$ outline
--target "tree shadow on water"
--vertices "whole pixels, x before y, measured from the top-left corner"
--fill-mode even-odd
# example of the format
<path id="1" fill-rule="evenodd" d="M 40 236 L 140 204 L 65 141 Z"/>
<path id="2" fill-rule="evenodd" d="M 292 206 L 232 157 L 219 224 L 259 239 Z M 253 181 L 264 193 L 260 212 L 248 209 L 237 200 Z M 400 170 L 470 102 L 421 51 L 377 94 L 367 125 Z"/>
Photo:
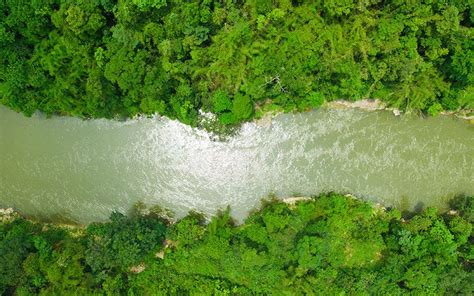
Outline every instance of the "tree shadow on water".
<path id="1" fill-rule="evenodd" d="M 414 216 L 423 212 L 425 208 L 425 204 L 424 203 L 420 201 L 412 208 L 408 206 L 406 206 L 401 209 L 401 213 L 403 218 L 408 219 L 412 218 Z"/>
<path id="2" fill-rule="evenodd" d="M 20 211 L 20 215 L 30 220 L 36 221 L 44 223 L 62 224 L 78 226 L 82 225 L 84 223 L 81 223 L 71 215 L 71 213 L 67 211 L 60 211 L 62 212 L 48 213 L 43 213 L 31 214 L 23 215 Z"/>

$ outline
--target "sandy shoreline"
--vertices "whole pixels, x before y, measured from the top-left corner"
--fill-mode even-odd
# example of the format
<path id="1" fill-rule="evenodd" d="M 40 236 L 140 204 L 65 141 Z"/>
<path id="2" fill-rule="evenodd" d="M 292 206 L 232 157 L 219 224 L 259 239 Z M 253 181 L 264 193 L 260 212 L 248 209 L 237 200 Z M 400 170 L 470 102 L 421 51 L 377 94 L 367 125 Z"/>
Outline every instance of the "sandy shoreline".
<path id="1" fill-rule="evenodd" d="M 387 107 L 387 104 L 378 99 L 365 99 L 363 100 L 353 101 L 341 100 L 337 100 L 324 103 L 320 108 L 327 109 L 337 110 L 348 109 L 359 109 L 371 112 L 376 111 L 388 111 L 392 112 L 394 116 L 400 116 L 406 113 L 398 108 L 391 107 Z M 451 116 L 468 121 L 470 124 L 474 124 L 474 115 L 467 115 L 470 114 L 474 114 L 474 110 L 468 110 L 452 111 L 444 111 L 440 112 L 440 116 Z M 284 112 L 278 111 L 280 112 L 267 112 L 260 118 L 253 120 L 253 122 L 259 126 L 266 127 L 271 126 L 273 117 Z"/>
<path id="2" fill-rule="evenodd" d="M 404 113 L 402 110 L 395 108 L 391 107 L 387 107 L 385 103 L 378 99 L 366 99 L 353 102 L 344 100 L 339 100 L 328 102 L 322 106 L 331 109 L 342 109 L 353 108 L 371 111 L 383 110 L 390 111 L 396 116 L 398 116 Z M 462 119 L 469 120 L 469 121 L 474 120 L 474 115 L 466 115 L 474 113 L 474 110 L 468 110 L 452 111 L 444 111 L 440 112 L 440 115 L 449 116 L 455 116 Z"/>

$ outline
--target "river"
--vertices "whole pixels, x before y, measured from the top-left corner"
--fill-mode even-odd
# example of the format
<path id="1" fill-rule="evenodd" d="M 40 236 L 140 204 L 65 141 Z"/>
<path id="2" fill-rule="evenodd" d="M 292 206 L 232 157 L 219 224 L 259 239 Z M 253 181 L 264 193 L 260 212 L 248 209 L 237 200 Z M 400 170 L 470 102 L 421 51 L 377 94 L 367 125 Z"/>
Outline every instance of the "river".
<path id="1" fill-rule="evenodd" d="M 298 114 L 282 114 L 275 117 L 270 126 L 260 126 L 253 123 L 244 124 L 239 134 L 224 142 L 212 141 L 205 132 L 165 118 L 144 118 L 125 121 L 99 120 L 84 120 L 68 117 L 47 118 L 38 114 L 29 119 L 1 106 L 0 111 L 0 206 L 14 208 L 25 214 L 39 218 L 62 219 L 83 223 L 105 220 L 113 209 L 126 212 L 138 201 L 171 209 L 178 217 L 193 209 L 209 214 L 230 205 L 234 216 L 240 220 L 271 192 L 281 197 L 297 195 L 311 195 L 327 191 L 348 192 L 365 199 L 404 209 L 427 206 L 446 207 L 446 201 L 457 194 L 474 194 L 474 125 L 462 120 L 451 117 L 422 118 L 408 115 L 397 117 L 386 111 L 368 112 L 354 109 L 344 110 L 320 110 Z"/>

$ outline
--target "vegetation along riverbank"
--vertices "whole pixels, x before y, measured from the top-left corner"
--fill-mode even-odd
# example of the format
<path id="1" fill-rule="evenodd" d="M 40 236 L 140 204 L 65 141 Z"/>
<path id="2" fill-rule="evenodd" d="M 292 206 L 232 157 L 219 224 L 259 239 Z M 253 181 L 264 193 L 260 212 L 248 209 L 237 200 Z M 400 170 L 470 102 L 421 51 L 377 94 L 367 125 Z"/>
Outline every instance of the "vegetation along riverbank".
<path id="1" fill-rule="evenodd" d="M 0 293 L 20 295 L 171 295 L 180 294 L 203 295 L 235 295 L 276 294 L 280 295 L 353 294 L 444 294 L 473 295 L 473 247 L 474 197 L 460 197 L 452 201 L 450 212 L 441 214 L 431 207 L 419 213 L 405 213 L 404 219 L 398 210 L 381 208 L 353 198 L 333 193 L 311 198 L 301 198 L 283 202 L 274 200 L 266 202 L 241 225 L 234 225 L 228 210 L 214 217 L 207 224 L 201 215 L 193 213 L 171 224 L 158 210 L 145 211 L 138 209 L 130 217 L 114 212 L 107 223 L 96 223 L 74 229 L 29 221 L 6 211 L 9 219 L 2 219 L 0 231 Z"/>
<path id="2" fill-rule="evenodd" d="M 199 111 L 214 112 L 222 125 L 234 125 L 273 110 L 298 111 L 319 107 L 323 102 L 340 99 L 357 100 L 377 97 L 392 108 L 419 111 L 434 115 L 441 112 L 474 109 L 474 4 L 470 1 L 286 1 L 144 1 L 137 0 L 111 1 L 50 1 L 8 1 L 0 3 L 0 103 L 29 115 L 38 110 L 48 114 L 72 115 L 87 118 L 95 117 L 120 118 L 157 112 L 191 125 L 198 125 Z"/>

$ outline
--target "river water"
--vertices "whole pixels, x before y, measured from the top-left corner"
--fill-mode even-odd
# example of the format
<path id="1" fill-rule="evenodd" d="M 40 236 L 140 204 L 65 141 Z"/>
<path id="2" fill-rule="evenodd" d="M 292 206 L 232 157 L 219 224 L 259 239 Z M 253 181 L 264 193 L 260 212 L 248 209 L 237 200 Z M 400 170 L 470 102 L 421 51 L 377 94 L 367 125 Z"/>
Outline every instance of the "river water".
<path id="1" fill-rule="evenodd" d="M 327 191 L 349 192 L 366 199 L 405 209 L 426 206 L 445 207 L 448 199 L 457 194 L 474 194 L 474 126 L 462 120 L 444 116 L 424 119 L 416 116 L 395 117 L 389 111 L 367 112 L 356 110 L 321 110 L 299 114 L 282 114 L 273 119 L 271 126 L 259 126 L 254 123 L 245 124 L 239 134 L 224 142 L 212 141 L 206 133 L 165 118 L 145 118 L 123 122 L 106 120 L 83 120 L 67 117 L 46 118 L 40 115 L 28 118 L 2 107 L 0 113 L 0 206 L 13 207 L 25 214 L 45 218 L 63 218 L 82 223 L 105 220 L 114 209 L 125 212 L 137 201 L 172 209 L 178 217 L 193 209 L 209 214 L 230 204 L 234 217 L 241 219 L 271 192 L 279 197 L 316 194 Z"/>

